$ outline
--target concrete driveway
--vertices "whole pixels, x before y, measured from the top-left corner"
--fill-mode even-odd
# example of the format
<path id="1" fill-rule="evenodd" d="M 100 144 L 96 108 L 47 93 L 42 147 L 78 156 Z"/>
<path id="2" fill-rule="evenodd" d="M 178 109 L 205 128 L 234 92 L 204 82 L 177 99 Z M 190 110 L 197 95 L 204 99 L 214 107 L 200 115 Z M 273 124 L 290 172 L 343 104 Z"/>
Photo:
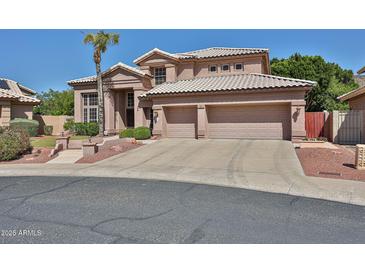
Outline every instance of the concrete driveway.
<path id="1" fill-rule="evenodd" d="M 323 199 L 361 205 L 365 205 L 365 183 L 354 181 L 322 178 L 305 176 L 292 144 L 290 141 L 268 140 L 205 140 L 163 139 L 155 143 L 138 148 L 94 164 L 45 164 L 1 165 L 0 176 L 82 176 L 151 179 L 234 187 Z"/>
<path id="2" fill-rule="evenodd" d="M 149 179 L 162 179 L 189 182 L 207 183 L 217 185 L 247 187 L 255 189 L 262 189 L 263 184 L 268 191 L 280 192 L 287 191 L 292 183 L 290 178 L 294 176 L 304 176 L 302 168 L 298 160 L 291 142 L 275 140 L 211 140 L 164 139 L 152 145 L 148 145 L 133 151 L 106 160 L 98 164 L 98 168 L 108 169 L 112 168 L 119 169 L 118 175 L 122 177 L 133 177 Z M 270 184 L 274 185 L 274 188 L 270 188 Z"/>

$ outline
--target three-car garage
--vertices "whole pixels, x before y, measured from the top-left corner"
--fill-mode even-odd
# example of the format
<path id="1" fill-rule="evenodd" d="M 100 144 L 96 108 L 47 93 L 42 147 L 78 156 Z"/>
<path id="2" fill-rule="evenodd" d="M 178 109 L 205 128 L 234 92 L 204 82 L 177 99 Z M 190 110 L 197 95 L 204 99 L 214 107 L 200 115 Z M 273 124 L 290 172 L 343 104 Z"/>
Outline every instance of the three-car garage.
<path id="1" fill-rule="evenodd" d="M 237 104 L 231 105 L 208 105 L 204 108 L 206 120 L 204 127 L 206 130 L 205 137 L 213 139 L 270 139 L 289 140 L 291 135 L 290 104 L 273 104 L 241 105 Z M 166 127 L 167 138 L 197 138 L 197 105 L 191 106 L 165 107 Z"/>

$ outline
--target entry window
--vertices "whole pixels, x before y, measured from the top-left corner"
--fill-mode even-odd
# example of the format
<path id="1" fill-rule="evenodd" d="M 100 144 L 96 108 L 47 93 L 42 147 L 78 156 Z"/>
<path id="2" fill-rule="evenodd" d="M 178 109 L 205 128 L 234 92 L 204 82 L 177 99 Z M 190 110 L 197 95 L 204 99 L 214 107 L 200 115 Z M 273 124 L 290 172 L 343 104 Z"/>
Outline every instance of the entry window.
<path id="1" fill-rule="evenodd" d="M 212 73 L 216 73 L 217 71 L 217 66 L 215 65 L 210 65 L 209 68 L 209 72 Z"/>
<path id="2" fill-rule="evenodd" d="M 155 84 L 158 85 L 163 83 L 166 82 L 166 68 L 155 68 L 154 70 L 154 74 Z"/>
<path id="3" fill-rule="evenodd" d="M 127 107 L 130 108 L 134 108 L 134 93 L 132 92 L 128 92 L 127 95 Z"/>
<path id="4" fill-rule="evenodd" d="M 221 66 L 221 70 L 225 72 L 228 72 L 230 69 L 229 64 L 224 64 Z"/>
<path id="5" fill-rule="evenodd" d="M 93 93 L 89 94 L 83 94 L 83 121 L 86 122 L 97 122 L 98 118 L 98 106 L 97 108 L 98 103 L 98 99 L 97 94 Z"/>
<path id="6" fill-rule="evenodd" d="M 235 66 L 235 70 L 243 70 L 243 64 L 241 63 L 236 63 Z"/>

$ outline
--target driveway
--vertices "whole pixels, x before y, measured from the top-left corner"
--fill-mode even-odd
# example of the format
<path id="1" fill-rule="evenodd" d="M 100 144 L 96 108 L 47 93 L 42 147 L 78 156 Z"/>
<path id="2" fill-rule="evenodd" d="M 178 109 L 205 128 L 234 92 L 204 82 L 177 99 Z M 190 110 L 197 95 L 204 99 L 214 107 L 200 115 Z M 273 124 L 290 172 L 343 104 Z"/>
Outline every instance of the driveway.
<path id="1" fill-rule="evenodd" d="M 150 179 L 183 182 L 224 186 L 309 197 L 362 205 L 365 205 L 365 184 L 357 181 L 328 179 L 305 176 L 291 142 L 275 140 L 205 140 L 163 139 L 94 164 L 61 164 L 1 165 L 0 176 L 85 176 Z"/>
<path id="2" fill-rule="evenodd" d="M 341 243 L 365 243 L 365 207 L 312 199 L 233 188 L 173 182 L 119 178 L 75 177 L 0 177 L 0 243 L 187 243 Z"/>
<path id="3" fill-rule="evenodd" d="M 145 146 L 130 153 L 119 155 L 98 164 L 98 168 L 114 168 L 119 170 L 118 175 L 123 176 L 150 179 L 163 179 L 179 181 L 205 183 L 226 186 L 249 186 L 260 190 L 262 185 L 269 187 L 270 181 L 276 187 L 270 190 L 281 192 L 288 189 L 292 183 L 290 178 L 294 176 L 303 176 L 303 170 L 298 160 L 291 142 L 274 140 L 267 141 L 259 140 L 216 140 L 164 139 L 152 145 Z"/>

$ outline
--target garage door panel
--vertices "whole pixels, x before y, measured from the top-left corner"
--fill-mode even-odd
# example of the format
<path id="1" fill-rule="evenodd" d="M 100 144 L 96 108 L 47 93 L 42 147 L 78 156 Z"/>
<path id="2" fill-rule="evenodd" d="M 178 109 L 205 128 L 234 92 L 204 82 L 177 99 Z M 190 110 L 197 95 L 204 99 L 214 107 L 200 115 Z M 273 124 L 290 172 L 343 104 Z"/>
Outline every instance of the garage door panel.
<path id="1" fill-rule="evenodd" d="M 166 115 L 167 137 L 172 138 L 196 138 L 196 129 L 197 111 L 196 107 L 171 107 L 166 109 L 165 113 Z"/>
<path id="2" fill-rule="evenodd" d="M 230 106 L 208 107 L 208 138 L 231 138 L 254 139 L 290 139 L 290 115 L 288 105 L 270 105 L 258 106 Z"/>

